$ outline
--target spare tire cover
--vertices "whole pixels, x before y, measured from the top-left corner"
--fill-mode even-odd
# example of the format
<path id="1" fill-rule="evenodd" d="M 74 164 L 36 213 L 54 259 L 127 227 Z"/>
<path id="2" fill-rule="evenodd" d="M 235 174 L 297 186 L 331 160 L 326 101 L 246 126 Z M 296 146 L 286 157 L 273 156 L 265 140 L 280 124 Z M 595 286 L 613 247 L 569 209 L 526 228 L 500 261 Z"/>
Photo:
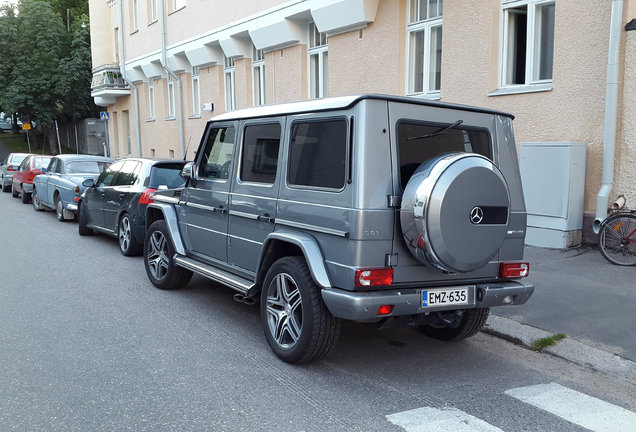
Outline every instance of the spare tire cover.
<path id="1" fill-rule="evenodd" d="M 402 232 L 407 245 L 413 255 L 423 263 L 430 263 L 443 270 L 454 273 L 471 271 L 484 266 L 497 254 L 505 238 L 509 217 L 510 198 L 508 188 L 501 172 L 488 158 L 472 153 L 452 153 L 435 157 L 424 163 L 415 171 L 404 190 L 400 215 Z"/>

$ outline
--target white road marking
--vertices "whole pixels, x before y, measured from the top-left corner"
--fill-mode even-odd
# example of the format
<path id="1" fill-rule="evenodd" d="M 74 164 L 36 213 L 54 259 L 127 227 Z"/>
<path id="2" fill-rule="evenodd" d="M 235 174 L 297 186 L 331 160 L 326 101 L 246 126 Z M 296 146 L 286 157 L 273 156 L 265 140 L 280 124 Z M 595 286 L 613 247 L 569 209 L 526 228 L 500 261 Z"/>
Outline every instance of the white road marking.
<path id="1" fill-rule="evenodd" d="M 458 409 L 452 408 L 439 409 L 430 407 L 424 407 L 398 413 L 387 415 L 386 418 L 394 424 L 403 428 L 408 432 L 503 432 L 502 430 L 487 423 Z"/>
<path id="2" fill-rule="evenodd" d="M 555 383 L 550 383 L 519 388 L 506 391 L 505 393 L 524 402 L 544 410 L 575 424 L 595 432 L 636 432 L 636 413 L 601 400 L 567 388 Z"/>

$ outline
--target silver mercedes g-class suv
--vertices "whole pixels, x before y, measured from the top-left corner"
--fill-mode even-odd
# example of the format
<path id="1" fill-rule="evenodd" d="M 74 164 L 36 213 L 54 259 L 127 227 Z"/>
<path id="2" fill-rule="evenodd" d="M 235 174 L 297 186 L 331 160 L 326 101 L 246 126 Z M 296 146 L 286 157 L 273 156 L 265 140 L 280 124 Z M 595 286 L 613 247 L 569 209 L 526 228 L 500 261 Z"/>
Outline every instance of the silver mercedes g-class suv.
<path id="1" fill-rule="evenodd" d="M 222 114 L 209 120 L 193 162 L 186 165 L 181 174 L 188 181 L 183 189 L 157 191 L 147 210 L 144 261 L 148 277 L 157 288 L 172 289 L 184 286 L 195 272 L 238 291 L 235 298 L 250 304 L 260 299 L 260 312 L 266 338 L 274 353 L 286 362 L 303 363 L 322 357 L 336 344 L 342 319 L 386 325 L 397 323 L 416 326 L 426 335 L 446 341 L 471 337 L 483 327 L 492 306 L 524 304 L 533 293 L 533 286 L 519 281 L 528 274 L 529 264 L 522 261 L 526 226 L 526 213 L 510 114 L 481 108 L 384 95 L 361 95 L 251 108 Z"/>

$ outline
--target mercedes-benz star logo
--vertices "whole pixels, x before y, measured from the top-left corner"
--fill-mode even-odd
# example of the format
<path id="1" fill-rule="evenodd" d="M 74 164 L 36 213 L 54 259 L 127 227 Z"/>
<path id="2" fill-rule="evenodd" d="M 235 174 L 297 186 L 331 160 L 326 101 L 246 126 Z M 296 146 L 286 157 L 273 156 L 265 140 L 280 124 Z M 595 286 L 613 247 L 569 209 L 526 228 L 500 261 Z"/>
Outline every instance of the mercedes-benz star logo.
<path id="1" fill-rule="evenodd" d="M 477 206 L 471 210 L 470 215 L 470 219 L 473 224 L 479 224 L 483 221 L 483 217 L 484 217 L 482 208 L 481 208 Z"/>

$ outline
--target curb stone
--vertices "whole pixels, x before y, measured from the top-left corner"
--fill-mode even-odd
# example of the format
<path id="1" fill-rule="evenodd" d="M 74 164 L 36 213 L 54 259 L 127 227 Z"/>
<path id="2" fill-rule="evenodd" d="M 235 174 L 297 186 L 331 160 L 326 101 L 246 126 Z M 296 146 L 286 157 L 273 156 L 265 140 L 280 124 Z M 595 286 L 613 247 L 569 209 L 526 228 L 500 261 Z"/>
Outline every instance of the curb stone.
<path id="1" fill-rule="evenodd" d="M 559 341 L 556 345 L 545 348 L 542 352 L 558 357 L 582 366 L 590 367 L 597 371 L 617 376 L 632 382 L 636 383 L 636 363 L 609 352 L 590 346 L 569 337 Z M 494 315 L 490 315 L 482 331 L 493 336 L 499 337 L 530 349 L 537 339 L 553 336 L 552 333 L 506 318 Z"/>

